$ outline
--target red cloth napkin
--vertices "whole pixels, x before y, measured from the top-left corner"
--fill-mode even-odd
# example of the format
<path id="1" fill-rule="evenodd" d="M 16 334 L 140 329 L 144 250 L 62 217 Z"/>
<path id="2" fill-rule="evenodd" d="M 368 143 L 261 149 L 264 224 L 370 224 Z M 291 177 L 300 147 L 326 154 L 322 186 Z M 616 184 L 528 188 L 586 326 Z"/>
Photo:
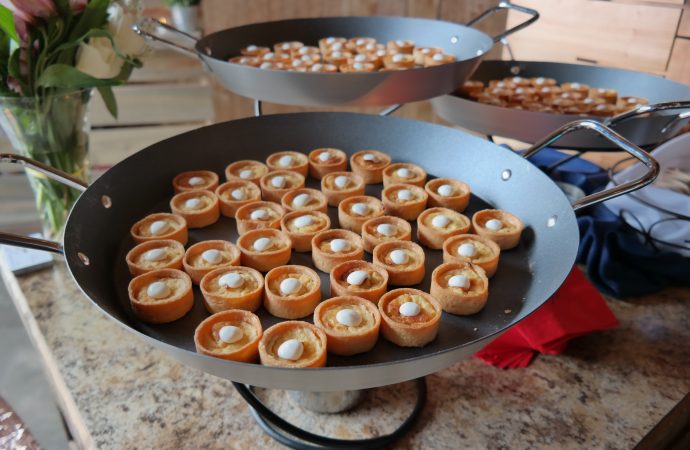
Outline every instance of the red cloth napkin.
<path id="1" fill-rule="evenodd" d="M 561 354 L 571 339 L 587 334 L 617 327 L 618 321 L 606 304 L 602 296 L 578 268 L 574 267 L 561 288 L 539 309 L 475 354 L 476 357 L 489 364 L 502 368 L 527 367 L 537 353 L 550 354 Z"/>

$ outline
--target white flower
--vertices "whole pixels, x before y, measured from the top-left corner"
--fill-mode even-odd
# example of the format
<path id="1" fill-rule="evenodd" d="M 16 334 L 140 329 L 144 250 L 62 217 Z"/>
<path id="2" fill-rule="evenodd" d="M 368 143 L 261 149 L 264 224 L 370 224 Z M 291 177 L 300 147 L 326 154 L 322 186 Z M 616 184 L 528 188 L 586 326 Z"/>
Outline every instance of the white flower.
<path id="1" fill-rule="evenodd" d="M 131 57 L 137 57 L 142 55 L 147 48 L 145 40 L 139 35 L 133 31 L 132 27 L 135 23 L 135 18 L 130 14 L 126 14 L 121 5 L 114 3 L 108 9 L 108 23 L 107 28 L 113 37 L 115 44 L 120 52 L 126 56 Z"/>
<path id="2" fill-rule="evenodd" d="M 88 43 L 81 44 L 77 53 L 76 62 L 77 60 L 76 68 L 80 71 L 99 79 L 107 79 L 115 77 L 119 74 L 124 63 L 124 60 L 118 57 L 114 50 L 110 39 L 103 37 L 91 38 Z"/>

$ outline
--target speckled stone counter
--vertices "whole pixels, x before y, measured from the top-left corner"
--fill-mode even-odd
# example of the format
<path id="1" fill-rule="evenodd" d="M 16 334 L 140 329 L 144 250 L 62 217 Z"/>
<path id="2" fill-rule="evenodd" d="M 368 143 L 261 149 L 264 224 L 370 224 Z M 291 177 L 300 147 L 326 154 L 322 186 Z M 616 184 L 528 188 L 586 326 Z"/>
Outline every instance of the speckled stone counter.
<path id="1" fill-rule="evenodd" d="M 428 378 L 429 398 L 421 419 L 410 435 L 399 443 L 400 448 L 428 449 L 459 448 L 631 448 L 661 420 L 690 389 L 690 290 L 671 289 L 653 296 L 609 303 L 622 325 L 615 331 L 586 336 L 572 342 L 563 356 L 540 356 L 529 368 L 503 371 L 474 360 L 463 361 Z M 70 426 L 78 441 L 86 448 L 112 449 L 225 448 L 282 448 L 262 432 L 229 382 L 183 366 L 135 337 L 105 317 L 77 288 L 61 262 L 52 268 L 18 278 L 3 270 L 3 275 L 24 320 L 45 360 Z M 369 437 L 392 431 L 411 410 L 415 394 L 411 383 L 372 390 L 364 403 L 349 413 L 337 416 L 322 415 L 301 411 L 291 403 L 283 391 L 259 390 L 263 400 L 289 420 L 311 431 L 343 438 Z"/>

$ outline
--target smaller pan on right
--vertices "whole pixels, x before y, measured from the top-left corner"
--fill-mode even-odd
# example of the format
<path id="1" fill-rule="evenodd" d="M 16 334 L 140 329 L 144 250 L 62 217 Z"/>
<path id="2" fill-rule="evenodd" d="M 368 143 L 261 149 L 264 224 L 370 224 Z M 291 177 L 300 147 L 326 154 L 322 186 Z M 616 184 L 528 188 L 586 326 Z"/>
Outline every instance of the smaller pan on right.
<path id="1" fill-rule="evenodd" d="M 690 100 L 690 86 L 668 80 L 658 76 L 622 69 L 573 64 L 548 62 L 487 60 L 482 63 L 470 79 L 485 82 L 516 76 L 555 78 L 558 83 L 577 82 L 596 87 L 615 89 L 622 96 L 636 96 L 646 98 L 650 104 Z M 599 120 L 603 118 L 529 111 L 495 106 L 481 103 L 451 94 L 432 99 L 434 111 L 446 121 L 487 135 L 506 137 L 533 144 L 554 130 L 571 121 L 583 118 Z M 631 118 L 615 124 L 612 128 L 640 147 L 651 149 L 674 136 L 690 119 L 677 120 L 679 111 L 670 110 Z M 582 131 L 565 137 L 558 141 L 557 147 L 593 151 L 616 151 L 609 142 L 589 131 Z"/>

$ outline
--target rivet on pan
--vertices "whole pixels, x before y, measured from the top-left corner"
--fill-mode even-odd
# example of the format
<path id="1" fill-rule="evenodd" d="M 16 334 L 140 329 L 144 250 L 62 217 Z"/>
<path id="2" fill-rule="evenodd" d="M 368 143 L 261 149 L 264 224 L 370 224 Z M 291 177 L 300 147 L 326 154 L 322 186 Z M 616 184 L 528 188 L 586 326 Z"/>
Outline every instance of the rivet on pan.
<path id="1" fill-rule="evenodd" d="M 90 264 L 90 260 L 84 253 L 80 252 L 78 252 L 77 255 L 82 263 L 86 266 L 89 266 Z"/>
<path id="2" fill-rule="evenodd" d="M 547 219 L 547 221 L 546 225 L 550 228 L 555 226 L 558 218 L 557 215 L 553 215 Z"/>
<path id="3" fill-rule="evenodd" d="M 510 69 L 511 74 L 516 75 L 518 75 L 520 72 L 520 67 L 516 65 L 514 67 L 513 65 Z"/>
<path id="4" fill-rule="evenodd" d="M 512 175 L 512 171 L 510 169 L 506 169 L 502 171 L 501 175 L 501 179 L 504 181 L 506 181 L 510 179 Z"/>
<path id="5" fill-rule="evenodd" d="M 456 37 L 455 35 L 451 37 L 450 40 L 451 43 L 454 44 L 458 43 L 459 39 L 457 35 Z"/>
<path id="6" fill-rule="evenodd" d="M 112 201 L 110 197 L 106 195 L 102 195 L 101 198 L 101 202 L 104 207 L 104 208 L 108 209 L 111 208 L 112 205 Z"/>

